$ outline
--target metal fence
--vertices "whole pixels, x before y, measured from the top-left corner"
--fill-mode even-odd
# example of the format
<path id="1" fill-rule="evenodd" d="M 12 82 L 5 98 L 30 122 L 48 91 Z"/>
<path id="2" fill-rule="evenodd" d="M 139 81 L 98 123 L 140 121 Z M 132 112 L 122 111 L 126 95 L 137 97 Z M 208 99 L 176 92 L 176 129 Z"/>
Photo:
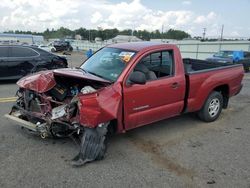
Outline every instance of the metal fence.
<path id="1" fill-rule="evenodd" d="M 198 59 L 204 59 L 208 57 L 211 57 L 214 53 L 219 51 L 222 50 L 237 50 L 250 51 L 250 41 L 233 41 L 209 42 L 189 41 L 179 41 L 175 42 L 171 42 L 175 44 L 179 47 L 179 48 L 183 57 L 186 57 Z M 71 42 L 72 47 L 73 46 L 74 50 L 86 50 L 91 49 L 95 51 L 106 45 L 111 44 L 108 42 L 102 42 L 94 43 L 87 41 L 75 40 Z"/>
<path id="2" fill-rule="evenodd" d="M 106 45 L 111 43 L 106 42 L 102 42 L 94 43 L 87 41 L 75 40 L 71 42 L 71 44 L 74 50 L 86 50 L 93 49 L 91 50 L 95 51 L 103 47 L 103 46 L 107 46 Z"/>
<path id="3" fill-rule="evenodd" d="M 238 41 L 230 42 L 224 41 L 222 42 L 202 42 L 190 43 L 180 42 L 176 43 L 180 50 L 183 57 L 186 57 L 198 59 L 204 59 L 208 57 L 210 57 L 215 53 L 221 50 L 237 50 L 250 51 L 250 41 Z"/>

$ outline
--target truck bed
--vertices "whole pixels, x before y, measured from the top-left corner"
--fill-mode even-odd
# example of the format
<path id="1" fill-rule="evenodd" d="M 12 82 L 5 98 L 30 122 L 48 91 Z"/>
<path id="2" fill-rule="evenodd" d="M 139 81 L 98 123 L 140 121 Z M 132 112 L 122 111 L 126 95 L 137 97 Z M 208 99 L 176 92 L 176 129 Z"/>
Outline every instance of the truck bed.
<path id="1" fill-rule="evenodd" d="M 227 67 L 234 65 L 233 63 L 228 63 L 212 62 L 204 60 L 193 59 L 189 58 L 184 58 L 183 60 L 185 72 L 186 74 L 193 73 L 199 71 L 208 71 L 208 69 L 215 69 Z"/>
<path id="2" fill-rule="evenodd" d="M 223 87 L 223 90 L 228 93 L 229 97 L 236 95 L 240 91 L 241 87 L 241 81 L 244 75 L 243 70 L 243 66 L 239 64 L 234 64 L 211 62 L 202 60 L 190 59 L 183 59 L 186 81 L 186 94 L 185 98 L 186 104 L 186 112 L 194 112 L 200 110 L 203 105 L 203 103 L 206 99 L 210 93 L 212 91 L 217 89 L 217 87 Z"/>

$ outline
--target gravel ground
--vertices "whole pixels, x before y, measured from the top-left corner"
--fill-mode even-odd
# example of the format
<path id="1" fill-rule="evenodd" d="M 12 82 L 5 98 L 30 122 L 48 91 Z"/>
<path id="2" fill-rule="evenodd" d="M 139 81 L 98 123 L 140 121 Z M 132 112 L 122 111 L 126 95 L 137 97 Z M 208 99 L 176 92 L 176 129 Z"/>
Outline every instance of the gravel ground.
<path id="1" fill-rule="evenodd" d="M 195 114 L 187 114 L 180 117 L 173 118 L 156 123 L 130 131 L 128 133 L 114 136 L 110 139 L 107 154 L 105 159 L 100 161 L 94 162 L 80 168 L 73 168 L 70 164 L 70 160 L 78 153 L 78 147 L 71 139 L 47 139 L 43 140 L 36 136 L 26 132 L 12 122 L 5 119 L 2 115 L 9 112 L 12 102 L 0 103 L 0 187 L 104 187 L 208 187 L 224 187 L 231 188 L 250 187 L 250 105 L 250 74 L 246 74 L 244 80 L 244 86 L 242 92 L 238 95 L 230 100 L 229 108 L 225 110 L 217 121 L 212 123 L 204 123 L 196 119 Z M 0 98 L 13 96 L 17 88 L 14 82 L 0 82 Z M 75 66 L 80 65 L 84 58 L 83 53 L 73 53 L 69 60 L 69 65 Z"/>

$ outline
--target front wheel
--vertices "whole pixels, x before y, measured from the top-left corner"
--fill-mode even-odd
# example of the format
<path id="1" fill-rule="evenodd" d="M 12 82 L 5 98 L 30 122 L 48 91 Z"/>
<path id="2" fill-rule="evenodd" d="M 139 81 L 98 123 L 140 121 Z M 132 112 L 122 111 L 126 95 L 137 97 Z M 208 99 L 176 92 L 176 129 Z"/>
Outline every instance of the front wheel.
<path id="1" fill-rule="evenodd" d="M 53 53 L 57 51 L 56 50 L 53 46 L 53 48 L 51 48 L 51 52 Z"/>
<path id="2" fill-rule="evenodd" d="M 215 121 L 219 116 L 222 110 L 223 102 L 223 97 L 221 93 L 216 91 L 213 91 L 209 96 L 206 101 L 202 108 L 198 113 L 198 116 L 202 121 L 209 122 Z"/>
<path id="3" fill-rule="evenodd" d="M 72 52 L 73 51 L 73 47 L 70 46 L 67 50 L 67 51 Z"/>

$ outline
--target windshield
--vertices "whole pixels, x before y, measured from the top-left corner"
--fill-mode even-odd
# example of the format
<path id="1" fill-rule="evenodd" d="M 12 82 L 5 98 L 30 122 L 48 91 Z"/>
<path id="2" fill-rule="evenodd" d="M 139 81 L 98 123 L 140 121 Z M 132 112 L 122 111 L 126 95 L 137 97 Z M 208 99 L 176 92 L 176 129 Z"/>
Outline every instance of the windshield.
<path id="1" fill-rule="evenodd" d="M 233 52 L 231 51 L 221 51 L 219 52 L 214 54 L 214 57 L 230 58 L 234 57 L 233 56 Z"/>
<path id="2" fill-rule="evenodd" d="M 89 73 L 113 82 L 117 80 L 119 76 L 122 72 L 131 59 L 135 54 L 135 52 L 121 49 L 111 48 L 103 48 L 88 59 L 85 62 L 80 68 Z"/>

